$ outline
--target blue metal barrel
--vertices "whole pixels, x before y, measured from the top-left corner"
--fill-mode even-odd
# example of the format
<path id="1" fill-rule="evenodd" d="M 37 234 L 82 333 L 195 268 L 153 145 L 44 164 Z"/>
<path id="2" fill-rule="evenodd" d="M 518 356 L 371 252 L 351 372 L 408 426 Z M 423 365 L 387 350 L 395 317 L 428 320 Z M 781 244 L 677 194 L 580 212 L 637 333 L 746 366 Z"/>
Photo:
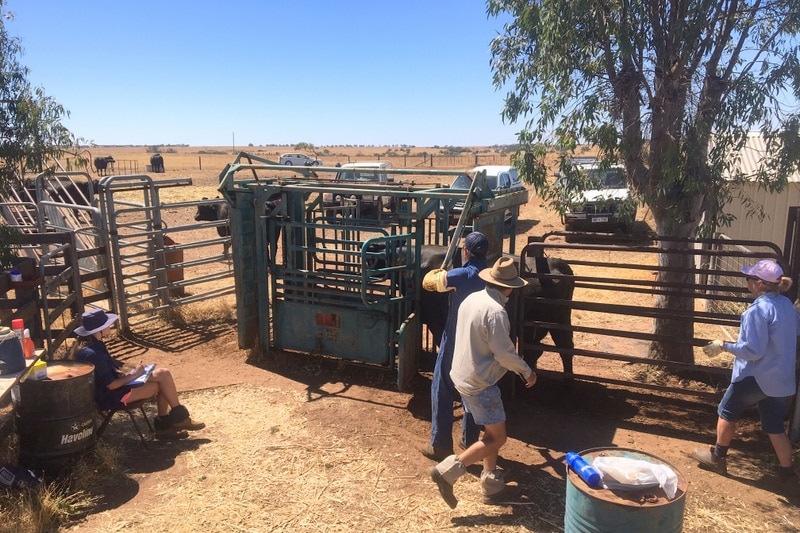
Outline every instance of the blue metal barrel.
<path id="1" fill-rule="evenodd" d="M 647 453 L 625 448 L 593 448 L 579 453 L 590 465 L 596 456 L 625 457 L 665 465 L 672 469 L 678 477 L 678 489 L 674 498 L 669 500 L 662 489 L 658 487 L 635 491 L 613 491 L 606 489 L 592 489 L 573 471 L 567 467 L 566 496 L 564 527 L 564 533 L 608 533 L 629 532 L 670 533 L 682 531 L 687 483 L 685 478 L 675 467 L 663 460 Z"/>

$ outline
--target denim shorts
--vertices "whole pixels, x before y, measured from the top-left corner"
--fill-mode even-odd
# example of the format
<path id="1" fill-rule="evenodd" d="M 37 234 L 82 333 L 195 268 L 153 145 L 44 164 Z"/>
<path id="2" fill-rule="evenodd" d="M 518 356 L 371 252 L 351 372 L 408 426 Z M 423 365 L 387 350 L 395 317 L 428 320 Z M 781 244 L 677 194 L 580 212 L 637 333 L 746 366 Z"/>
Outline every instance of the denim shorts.
<path id="1" fill-rule="evenodd" d="M 484 426 L 501 423 L 506 421 L 506 417 L 499 387 L 495 385 L 487 388 L 476 395 L 461 395 L 462 403 L 466 412 L 471 414 L 476 424 Z"/>
<path id="2" fill-rule="evenodd" d="M 789 397 L 770 397 L 764 394 L 753 376 L 749 376 L 739 381 L 729 385 L 719 405 L 717 412 L 720 418 L 729 422 L 735 422 L 740 419 L 746 409 L 756 405 L 759 413 L 762 430 L 768 434 L 779 434 L 785 432 L 784 418 Z"/>

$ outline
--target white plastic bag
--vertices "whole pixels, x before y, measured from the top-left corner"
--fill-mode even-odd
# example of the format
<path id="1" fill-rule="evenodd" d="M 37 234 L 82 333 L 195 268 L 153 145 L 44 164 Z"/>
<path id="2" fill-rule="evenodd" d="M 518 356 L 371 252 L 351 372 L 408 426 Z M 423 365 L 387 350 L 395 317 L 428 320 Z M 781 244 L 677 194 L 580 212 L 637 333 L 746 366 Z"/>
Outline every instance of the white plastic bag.
<path id="1" fill-rule="evenodd" d="M 592 464 L 601 474 L 604 486 L 609 489 L 626 490 L 638 490 L 657 486 L 662 488 L 670 500 L 674 498 L 677 491 L 678 478 L 675 472 L 667 465 L 651 463 L 647 461 L 622 457 L 601 456 L 594 458 Z"/>

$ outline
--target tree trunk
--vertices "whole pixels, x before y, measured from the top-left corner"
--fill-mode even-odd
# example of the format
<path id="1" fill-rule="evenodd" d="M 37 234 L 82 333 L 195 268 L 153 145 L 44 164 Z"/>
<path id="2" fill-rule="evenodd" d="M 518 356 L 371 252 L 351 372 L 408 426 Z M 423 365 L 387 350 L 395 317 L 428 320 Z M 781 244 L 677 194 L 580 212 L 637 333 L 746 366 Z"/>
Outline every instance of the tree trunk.
<path id="1" fill-rule="evenodd" d="M 656 296 L 654 307 L 668 311 L 668 317 L 654 319 L 653 333 L 664 337 L 670 340 L 655 340 L 651 342 L 648 357 L 690 364 L 694 364 L 693 345 L 679 342 L 678 339 L 691 339 L 694 335 L 694 322 L 691 316 L 695 303 L 695 299 L 684 294 L 665 294 Z M 687 285 L 693 283 L 694 254 L 660 253 L 658 260 L 659 266 L 658 281 L 666 284 L 668 293 L 676 293 L 678 289 L 668 287 L 675 284 Z M 669 223 L 673 231 L 668 234 L 675 237 L 693 237 L 693 232 L 689 226 L 683 226 L 677 232 L 673 219 Z M 691 244 L 680 242 L 662 242 L 662 248 L 673 250 L 691 250 Z M 671 216 L 667 213 L 658 213 L 655 220 L 657 228 L 662 227 L 658 219 Z M 687 233 L 684 235 L 674 233 Z"/>

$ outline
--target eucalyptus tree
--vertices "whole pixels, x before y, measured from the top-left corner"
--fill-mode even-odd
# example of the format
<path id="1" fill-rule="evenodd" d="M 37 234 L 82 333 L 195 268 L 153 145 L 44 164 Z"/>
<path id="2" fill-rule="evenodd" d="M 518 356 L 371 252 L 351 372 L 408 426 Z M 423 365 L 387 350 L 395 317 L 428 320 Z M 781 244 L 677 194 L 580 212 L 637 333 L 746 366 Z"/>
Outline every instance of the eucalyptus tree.
<path id="1" fill-rule="evenodd" d="M 45 94 L 44 89 L 30 86 L 29 69 L 21 63 L 22 47 L 19 39 L 11 36 L 5 24 L 14 18 L 6 9 L 6 0 L 0 0 L 0 189 L 5 190 L 25 178 L 26 173 L 32 172 L 39 173 L 55 165 L 56 159 L 66 152 L 76 154 L 81 151 L 77 147 L 79 143 L 62 123 L 62 119 L 69 114 L 57 101 Z M 12 231 L 5 227 L 0 232 L 0 262 L 7 263 L 6 258 L 9 254 Z"/>
<path id="2" fill-rule="evenodd" d="M 526 181 L 557 209 L 563 209 L 564 198 L 546 174 L 545 155 L 556 150 L 563 170 L 580 144 L 596 145 L 603 162 L 622 162 L 630 185 L 640 201 L 650 207 L 658 235 L 689 238 L 708 234 L 709 229 L 730 220 L 723 207 L 733 199 L 732 186 L 744 180 L 755 180 L 770 191 L 781 192 L 800 160 L 800 69 L 797 38 L 800 27 L 800 4 L 794 0 L 488 0 L 488 15 L 509 17 L 503 32 L 491 42 L 494 82 L 498 88 L 509 87 L 501 117 L 506 121 L 523 123 L 516 160 Z M 744 145 L 749 132 L 757 130 L 764 136 L 768 150 L 755 174 L 747 176 L 736 170 L 736 154 Z M 661 253 L 659 263 L 674 270 L 659 271 L 660 281 L 673 282 L 690 279 L 692 257 Z M 692 347 L 668 342 L 653 342 L 649 353 L 652 357 L 692 363 Z M 655 334 L 691 336 L 692 321 L 660 319 L 654 325 Z M 695 303 L 687 297 L 659 296 L 657 307 L 688 311 Z"/>

